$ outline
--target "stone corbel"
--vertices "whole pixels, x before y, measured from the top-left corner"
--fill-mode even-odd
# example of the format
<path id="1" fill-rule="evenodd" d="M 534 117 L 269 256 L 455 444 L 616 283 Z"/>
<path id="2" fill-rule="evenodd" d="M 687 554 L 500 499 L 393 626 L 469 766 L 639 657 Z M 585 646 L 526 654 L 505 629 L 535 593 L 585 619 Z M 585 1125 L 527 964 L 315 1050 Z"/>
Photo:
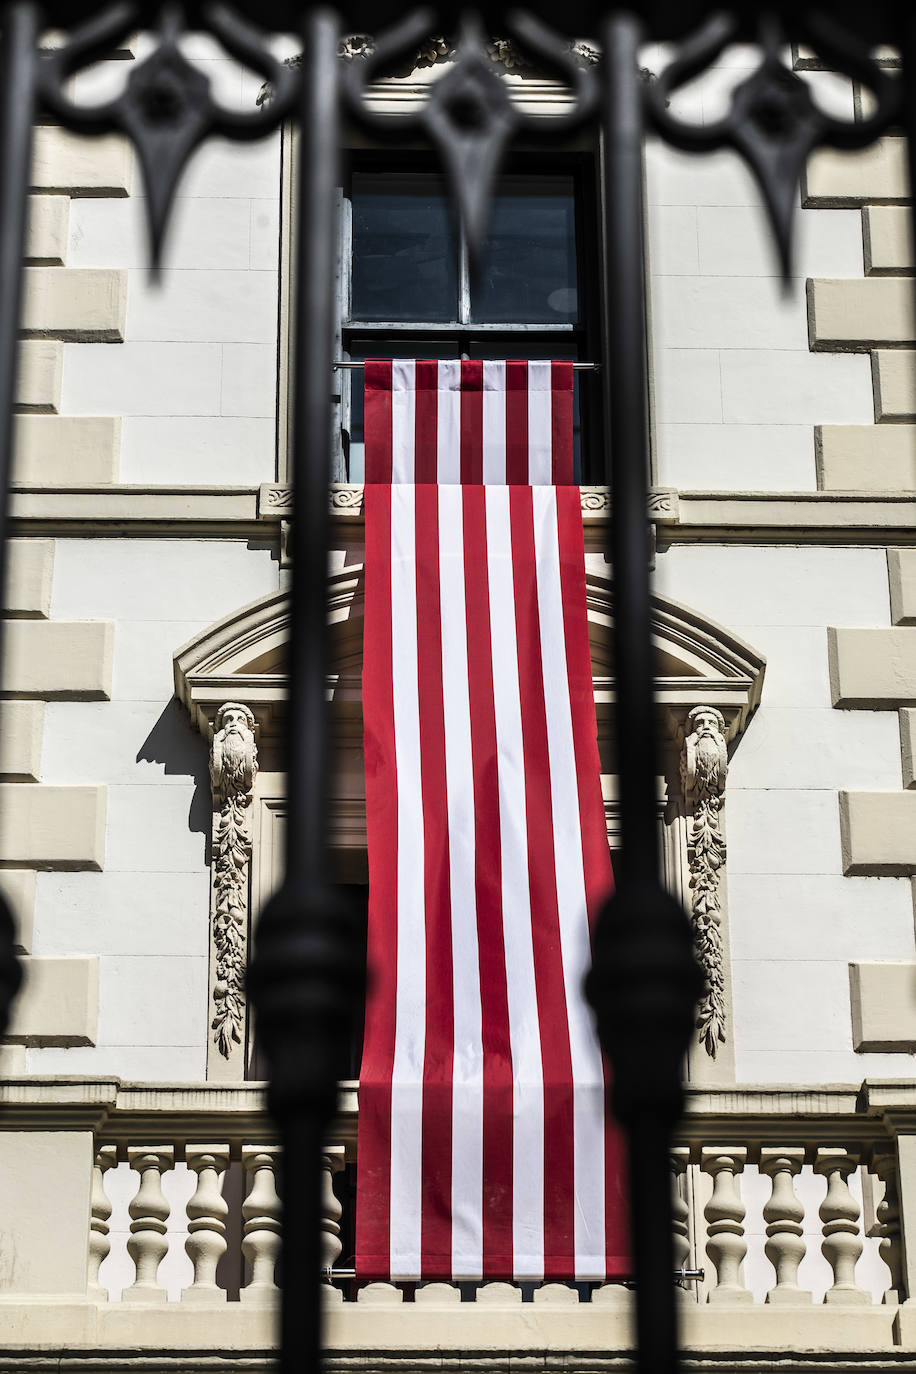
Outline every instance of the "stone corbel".
<path id="1" fill-rule="evenodd" d="M 705 977 L 705 988 L 697 1007 L 698 1039 L 712 1058 L 726 1041 L 727 1009 L 721 890 L 726 853 L 723 822 L 727 768 L 726 726 L 723 715 L 716 707 L 700 705 L 689 711 L 681 755 L 681 777 L 687 814 L 690 905 L 696 956 Z"/>
<path id="2" fill-rule="evenodd" d="M 248 706 L 229 701 L 219 708 L 214 719 L 210 764 L 213 805 L 213 825 L 211 951 L 212 1044 L 225 1061 L 237 1061 L 244 1052 L 245 1012 L 244 980 L 247 962 L 248 920 L 250 897 L 250 864 L 252 849 L 251 805 L 258 764 L 254 715 Z M 242 1064 L 236 1076 L 244 1077 Z"/>

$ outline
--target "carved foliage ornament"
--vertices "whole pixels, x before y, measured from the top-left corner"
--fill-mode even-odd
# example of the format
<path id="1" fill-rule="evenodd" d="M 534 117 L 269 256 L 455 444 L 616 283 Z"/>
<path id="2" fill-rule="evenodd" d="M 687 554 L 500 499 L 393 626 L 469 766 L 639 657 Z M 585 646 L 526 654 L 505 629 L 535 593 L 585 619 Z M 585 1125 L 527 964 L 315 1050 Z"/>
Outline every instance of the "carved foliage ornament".
<path id="1" fill-rule="evenodd" d="M 688 853 L 690 869 L 691 911 L 696 956 L 705 977 L 704 992 L 698 1004 L 696 1024 L 700 1039 L 710 1056 L 715 1057 L 719 1045 L 726 1040 L 725 976 L 722 943 L 720 886 L 721 873 L 726 857 L 726 847 L 721 825 L 727 770 L 727 754 L 724 717 L 717 709 L 709 706 L 699 706 L 690 711 L 687 719 L 689 731 L 684 741 L 681 759 L 681 777 L 688 810 Z"/>
<path id="2" fill-rule="evenodd" d="M 246 705 L 230 702 L 221 706 L 216 716 L 211 750 L 210 771 L 214 810 L 213 837 L 214 882 L 212 928 L 215 968 L 213 987 L 214 1016 L 211 1025 L 216 1046 L 225 1058 L 231 1058 L 233 1044 L 242 1044 L 245 1003 L 244 994 L 249 896 L 249 873 L 252 844 L 250 810 L 258 763 L 253 714 Z"/>

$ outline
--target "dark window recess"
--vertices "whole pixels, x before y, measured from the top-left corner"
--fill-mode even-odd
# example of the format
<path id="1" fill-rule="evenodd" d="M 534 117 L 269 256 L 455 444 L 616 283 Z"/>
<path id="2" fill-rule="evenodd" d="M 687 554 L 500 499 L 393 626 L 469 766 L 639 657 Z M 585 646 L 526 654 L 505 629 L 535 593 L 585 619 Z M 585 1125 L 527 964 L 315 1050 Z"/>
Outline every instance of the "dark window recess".
<path id="1" fill-rule="evenodd" d="M 368 912 L 368 886 L 364 884 L 341 884 L 340 888 L 352 902 L 358 918 L 357 937 L 361 949 L 365 955 L 367 940 Z M 347 1078 L 358 1079 L 362 1054 L 364 1027 L 364 1008 L 361 1008 L 354 1020 L 352 1037 L 348 1052 Z M 252 1035 L 249 1044 L 247 1080 L 266 1081 L 270 1076 L 269 1064 L 256 1036 Z"/>

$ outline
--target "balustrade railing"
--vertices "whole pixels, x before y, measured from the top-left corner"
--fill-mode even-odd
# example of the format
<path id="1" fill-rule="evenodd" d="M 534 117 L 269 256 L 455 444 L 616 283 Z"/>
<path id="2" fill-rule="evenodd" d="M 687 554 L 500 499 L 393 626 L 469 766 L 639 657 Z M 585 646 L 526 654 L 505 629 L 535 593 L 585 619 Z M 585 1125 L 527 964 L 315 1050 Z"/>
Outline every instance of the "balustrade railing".
<path id="1" fill-rule="evenodd" d="M 671 1155 L 673 1247 L 684 1303 L 702 1310 L 797 1308 L 832 1310 L 908 1306 L 905 1234 L 916 1235 L 916 1189 L 912 1160 L 916 1129 L 916 1086 L 868 1084 L 811 1093 L 792 1089 L 694 1090 Z M 129 1087 L 113 1081 L 23 1082 L 0 1085 L 8 1143 L 13 1131 L 20 1150 L 34 1131 L 36 1169 L 44 1157 L 39 1138 L 58 1133 L 57 1161 L 64 1161 L 62 1129 L 85 1163 L 84 1189 L 70 1185 L 75 1215 L 83 1207 L 81 1301 L 100 1304 L 274 1307 L 276 1299 L 284 1162 L 257 1086 Z M 357 1085 L 345 1083 L 332 1138 L 325 1146 L 321 1265 L 326 1274 L 326 1302 L 341 1310 L 378 1308 L 395 1304 L 504 1306 L 533 1301 L 541 1308 L 628 1305 L 626 1285 L 357 1283 L 344 1247 L 344 1209 L 334 1182 L 356 1158 Z M 55 1192 L 56 1181 L 35 1176 L 33 1185 Z M 28 1291 L 30 1303 L 44 1290 L 33 1278 Z M 17 1298 L 15 1276 L 0 1302 Z M 71 1236 L 75 1223 L 71 1217 L 60 1228 Z"/>

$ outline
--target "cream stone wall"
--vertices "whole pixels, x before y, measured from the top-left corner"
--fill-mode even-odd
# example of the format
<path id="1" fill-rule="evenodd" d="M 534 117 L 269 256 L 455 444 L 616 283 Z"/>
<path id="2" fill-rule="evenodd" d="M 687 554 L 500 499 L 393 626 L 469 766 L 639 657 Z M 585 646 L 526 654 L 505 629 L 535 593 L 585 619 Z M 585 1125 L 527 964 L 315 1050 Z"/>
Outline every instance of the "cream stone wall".
<path id="1" fill-rule="evenodd" d="M 840 797 L 903 793 L 900 725 L 892 711 L 835 710 L 828 649 L 847 635 L 908 633 L 891 624 L 885 545 L 912 517 L 880 484 L 853 503 L 837 468 L 854 474 L 863 444 L 904 470 L 912 458 L 906 426 L 877 425 L 868 346 L 903 341 L 908 325 L 897 278 L 907 243 L 894 216 L 862 215 L 861 207 L 892 211 L 901 195 L 899 152 L 891 141 L 861 162 L 850 190 L 846 165 L 830 154 L 808 170 L 792 290 L 783 296 L 765 236 L 758 190 L 732 157 L 688 159 L 652 144 L 647 153 L 656 481 L 670 496 L 658 522 L 657 587 L 768 655 L 762 704 L 731 760 L 726 797 L 727 884 L 738 1079 L 846 1080 L 899 1067 L 899 1058 L 856 1054 L 847 966 L 914 957 L 910 883 L 903 877 L 864 878 L 844 860 Z M 50 168 L 60 149 L 46 139 L 37 155 L 43 171 L 34 234 L 36 272 L 113 285 L 124 304 L 122 342 L 105 345 L 61 337 L 27 344 L 57 349 L 44 396 L 20 421 L 22 471 L 35 477 L 17 505 L 23 536 L 55 547 L 50 620 L 27 622 L 26 637 L 72 636 L 67 652 L 19 655 L 39 667 L 13 687 L 31 703 L 20 719 L 10 777 L 34 779 L 37 731 L 42 735 L 39 788 L 107 788 L 105 866 L 98 872 L 39 872 L 33 938 L 36 957 L 100 955 L 100 1037 L 96 1048 L 29 1050 L 32 1068 L 200 1076 L 205 1042 L 209 798 L 203 745 L 170 701 L 172 652 L 218 617 L 281 586 L 278 521 L 254 489 L 274 480 L 279 143 L 202 151 L 181 185 L 160 291 L 144 271 L 143 187 L 112 143 L 74 163 L 86 187 L 77 195 Z M 704 85 L 677 96 L 679 110 L 703 121 L 717 117 L 730 84 L 748 71 L 748 53 L 737 48 Z M 251 109 L 256 83 L 200 39 L 189 48 L 230 105 Z M 56 664 L 73 664 L 79 636 L 100 637 L 94 678 L 56 677 Z M 853 92 L 828 72 L 810 72 L 819 100 L 852 118 Z M 95 96 L 124 73 L 121 63 L 83 83 Z"/>
<path id="2" fill-rule="evenodd" d="M 871 383 L 867 361 L 854 356 L 823 357 L 810 351 L 804 285 L 809 275 L 852 277 L 863 273 L 861 216 L 852 208 L 825 213 L 802 208 L 796 223 L 793 279 L 783 293 L 758 188 L 736 156 L 726 151 L 698 157 L 677 152 L 650 140 L 646 153 L 656 476 L 659 483 L 685 491 L 742 492 L 812 491 L 818 486 L 812 437 L 814 425 L 868 423 L 872 420 Z M 670 108 L 680 117 L 704 124 L 721 117 L 731 86 L 748 75 L 756 56 L 747 48 L 733 47 L 708 76 L 675 94 Z M 817 98 L 842 117 L 853 117 L 852 89 L 826 72 L 811 72 Z M 650 70 L 658 70 L 668 55 L 649 49 L 643 58 Z"/>
<path id="3" fill-rule="evenodd" d="M 102 1277 L 115 1302 L 18 1306 L 7 1329 L 25 1344 L 50 1337 L 88 1348 L 214 1342 L 249 1351 L 265 1345 L 268 1305 L 220 1300 L 215 1312 L 179 1296 L 194 1274 L 185 1246 L 195 1151 L 266 1150 L 256 1105 L 214 1108 L 208 1073 L 212 801 L 204 732 L 217 700 L 194 698 L 195 720 L 174 700 L 173 653 L 223 617 L 284 587 L 275 431 L 280 144 L 206 148 L 181 183 L 160 292 L 144 273 L 143 188 L 128 152 L 114 139 L 92 146 L 48 128 L 37 138 L 29 261 L 33 276 L 21 373 L 14 547 L 7 596 L 7 707 L 0 715 L 0 881 L 17 907 L 30 987 L 0 1058 L 5 1074 L 43 1077 L 12 1092 L 36 1151 L 4 1133 L 6 1173 L 32 1192 L 73 1144 L 50 1196 L 75 1198 L 47 1275 L 31 1237 L 23 1249 L 22 1294 L 83 1291 L 89 1209 L 112 1247 Z M 898 138 L 862 155 L 819 154 L 806 175 L 791 289 L 783 296 L 763 225 L 759 191 L 729 154 L 696 160 L 650 145 L 647 161 L 657 591 L 767 658 L 759 706 L 730 752 L 721 831 L 728 858 L 719 878 L 727 930 L 730 1039 L 682 1174 L 691 1253 L 709 1272 L 687 1334 L 705 1351 L 855 1348 L 878 1368 L 913 1338 L 891 1299 L 875 1231 L 883 1153 L 912 1120 L 902 1096 L 862 1121 L 861 1080 L 908 1079 L 916 1068 L 913 801 L 916 796 L 916 549 L 916 405 L 912 393 L 911 247 L 900 218 L 906 188 Z M 517 1289 L 484 1294 L 470 1326 L 451 1289 L 411 1304 L 388 1288 L 334 1313 L 330 1339 L 341 1352 L 393 1346 L 481 1348 L 498 1339 L 529 1351 L 609 1348 L 608 1318 L 618 1294 L 573 1313 L 567 1288 L 520 1308 Z M 774 1280 L 766 1253 L 771 1160 L 759 1151 L 764 1138 L 804 1162 L 804 1288 L 817 1302 L 790 1319 L 761 1304 Z M 171 1216 L 156 1302 L 136 1303 L 127 1248 L 140 1161 L 156 1153 Z M 862 1246 L 856 1298 L 821 1312 L 832 1274 L 821 1247 L 829 1170 L 842 1126 L 843 1168 L 831 1177 Z M 739 1299 L 715 1288 L 706 1240 L 719 1217 L 748 1243 Z M 749 57 L 738 48 L 676 106 L 698 120 L 714 119 Z M 198 39 L 189 47 L 231 107 L 251 110 L 258 82 Z M 852 118 L 853 91 L 826 71 L 810 73 L 820 100 Z M 99 1143 L 117 1155 L 100 1155 L 112 1216 L 89 1193 L 92 1152 Z M 133 1106 L 118 1109 L 103 1079 L 137 1080 Z M 732 1193 L 714 1202 L 713 1175 L 724 1157 L 733 1165 Z M 237 680 L 214 671 L 206 690 L 236 697 Z M 160 1124 L 161 1092 L 143 1085 L 182 1082 Z M 124 74 L 105 70 L 82 83 L 88 95 Z M 625 1298 L 609 1342 L 629 1340 Z M 14 1198 L 10 1226 L 29 1227 L 29 1209 Z M 590 571 L 603 572 L 597 532 L 589 544 Z M 273 667 L 279 640 L 251 643 Z M 333 565 L 357 559 L 343 534 Z M 798 1126 L 802 1093 L 817 1121 Z M 57 1109 L 44 1090 L 75 1094 Z M 83 1133 L 63 1139 L 82 1111 Z"/>
<path id="4" fill-rule="evenodd" d="M 275 458 L 280 142 L 278 134 L 258 144 L 212 143 L 196 155 L 180 183 L 166 246 L 160 287 L 148 282 L 143 187 L 135 181 L 133 195 L 118 202 L 84 198 L 71 203 L 68 260 L 75 267 L 97 271 L 117 269 L 128 279 L 125 344 L 112 359 L 83 344 L 66 345 L 61 409 L 69 415 L 112 413 L 122 418 L 120 477 L 126 483 L 248 485 L 275 479 Z M 252 114 L 262 78 L 237 66 L 214 41 L 199 35 L 186 39 L 186 50 L 211 82 L 217 98 L 229 108 Z M 83 78 L 85 99 L 115 87 L 122 63 L 108 63 L 109 71 Z M 138 61 L 148 50 L 147 39 L 136 43 Z"/>
<path id="5" fill-rule="evenodd" d="M 902 992 L 914 953 L 909 780 L 913 773 L 910 713 L 916 670 L 906 609 L 911 550 L 893 548 L 892 506 L 857 521 L 856 534 L 839 533 L 854 510 L 850 493 L 890 493 L 912 521 L 916 470 L 913 382 L 912 246 L 903 213 L 907 187 L 902 140 L 889 138 L 864 154 L 821 153 L 812 159 L 803 185 L 791 288 L 782 294 L 765 236 L 759 189 L 726 153 L 696 160 L 653 146 L 647 154 L 657 476 L 679 489 L 680 527 L 666 529 L 658 550 L 658 588 L 695 604 L 768 655 L 762 705 L 734 753 L 727 788 L 729 921 L 734 982 L 737 1075 L 740 1081 L 853 1081 L 864 1073 L 901 1073 L 913 1046 L 903 1025 L 899 1037 L 861 1032 L 890 978 Z M 675 97 L 675 112 L 705 123 L 722 113 L 725 88 L 746 73 L 746 56 L 737 48 L 717 72 Z M 806 71 L 817 99 L 842 117 L 854 118 L 854 92 L 827 71 Z M 685 526 L 702 508 L 706 525 L 692 537 Z"/>

